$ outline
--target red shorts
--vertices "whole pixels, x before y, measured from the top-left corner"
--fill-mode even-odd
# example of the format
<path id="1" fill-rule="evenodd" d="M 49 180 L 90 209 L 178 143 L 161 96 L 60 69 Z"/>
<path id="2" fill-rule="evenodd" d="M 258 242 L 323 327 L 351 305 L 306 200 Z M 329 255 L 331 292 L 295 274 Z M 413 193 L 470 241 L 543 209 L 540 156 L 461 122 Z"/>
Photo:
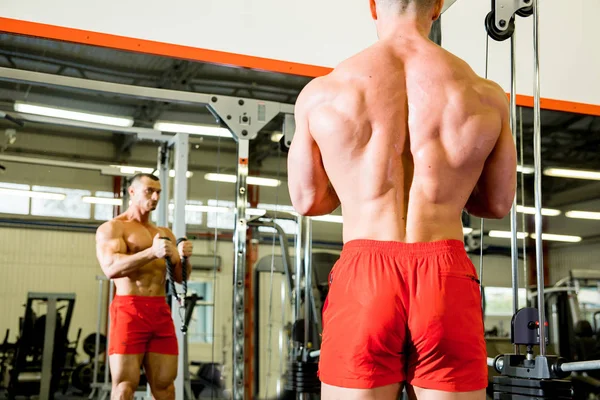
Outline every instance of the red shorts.
<path id="1" fill-rule="evenodd" d="M 474 391 L 486 388 L 488 383 L 487 355 L 485 342 L 480 288 L 475 269 L 467 255 L 462 242 L 455 240 L 411 244 L 365 240 L 355 240 L 345 244 L 340 258 L 331 271 L 329 283 L 330 288 L 323 310 L 323 329 L 319 368 L 319 375 L 322 382 L 331 386 L 366 389 L 404 382 L 421 388 L 452 392 Z"/>
<path id="2" fill-rule="evenodd" d="M 110 307 L 110 317 L 109 354 L 138 354 L 153 353 L 178 355 L 178 344 L 171 312 L 164 296 L 115 296 Z"/>

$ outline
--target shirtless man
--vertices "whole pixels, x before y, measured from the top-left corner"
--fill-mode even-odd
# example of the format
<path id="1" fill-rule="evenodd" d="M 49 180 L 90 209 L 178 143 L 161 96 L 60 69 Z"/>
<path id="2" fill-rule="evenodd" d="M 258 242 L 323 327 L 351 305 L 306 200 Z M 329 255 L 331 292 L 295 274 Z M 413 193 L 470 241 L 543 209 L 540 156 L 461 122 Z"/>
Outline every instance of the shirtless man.
<path id="1" fill-rule="evenodd" d="M 476 272 L 464 249 L 461 213 L 465 209 L 474 216 L 501 219 L 509 213 L 516 190 L 516 152 L 510 129 L 507 96 L 498 85 L 477 76 L 467 64 L 427 39 L 433 22 L 440 16 L 443 0 L 369 0 L 379 39 L 375 44 L 341 63 L 333 72 L 308 84 L 296 102 L 296 130 L 288 157 L 288 184 L 293 205 L 299 213 L 310 216 L 327 214 L 342 206 L 344 249 L 330 276 L 330 289 L 323 312 L 323 328 L 319 371 L 322 399 L 396 399 L 405 384 L 411 398 L 426 399 L 484 399 L 488 379 L 480 292 Z"/>
<path id="2" fill-rule="evenodd" d="M 166 301 L 165 285 L 166 279 L 166 257 L 170 258 L 174 268 L 174 278 L 177 282 L 182 283 L 182 259 L 192 255 L 192 243 L 186 240 L 175 246 L 176 238 L 170 229 L 156 226 L 149 221 L 150 213 L 156 209 L 161 191 L 161 184 L 156 176 L 148 174 L 139 174 L 133 177 L 129 188 L 130 206 L 124 213 L 100 226 L 96 233 L 97 256 L 102 269 L 107 277 L 114 280 L 116 291 L 110 310 L 110 345 L 108 350 L 112 383 L 111 399 L 131 399 L 139 384 L 140 370 L 142 364 L 155 400 L 167 400 L 175 398 L 174 383 L 177 373 L 178 346 L 171 311 Z M 188 260 L 187 273 L 189 279 L 191 268 Z"/>

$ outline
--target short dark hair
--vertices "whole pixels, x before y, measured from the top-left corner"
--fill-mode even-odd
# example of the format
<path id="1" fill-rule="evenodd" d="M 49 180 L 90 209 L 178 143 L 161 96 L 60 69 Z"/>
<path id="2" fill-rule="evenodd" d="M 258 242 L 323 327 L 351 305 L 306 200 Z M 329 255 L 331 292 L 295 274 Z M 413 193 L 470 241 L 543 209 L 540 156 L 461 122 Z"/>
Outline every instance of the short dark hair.
<path id="1" fill-rule="evenodd" d="M 159 181 L 159 177 L 155 175 L 147 173 L 137 173 L 132 177 L 130 181 L 130 185 L 134 185 L 133 184 L 138 182 L 142 180 L 141 179 L 145 177 L 150 179 L 154 181 Z"/>
<path id="2" fill-rule="evenodd" d="M 399 12 L 405 12 L 409 6 L 414 4 L 418 10 L 422 11 L 431 9 L 439 0 L 377 0 L 378 2 L 388 6 L 393 7 L 391 6 L 397 7 Z"/>

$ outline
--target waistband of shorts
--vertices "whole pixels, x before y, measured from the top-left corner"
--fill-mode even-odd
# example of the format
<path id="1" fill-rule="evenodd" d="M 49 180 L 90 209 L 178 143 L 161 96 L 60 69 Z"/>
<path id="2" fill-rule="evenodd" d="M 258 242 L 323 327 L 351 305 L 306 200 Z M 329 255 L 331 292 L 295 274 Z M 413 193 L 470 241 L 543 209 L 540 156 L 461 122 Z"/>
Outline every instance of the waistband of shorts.
<path id="1" fill-rule="evenodd" d="M 150 304 L 155 305 L 153 304 L 159 305 L 163 303 L 167 305 L 165 296 L 151 296 L 129 295 L 115 295 L 112 301 L 114 303 L 118 303 L 141 304 Z"/>
<path id="2" fill-rule="evenodd" d="M 383 241 L 364 239 L 355 239 L 344 244 L 342 251 L 350 253 L 355 252 L 361 252 L 376 253 L 394 255 L 412 255 L 419 256 L 438 255 L 442 253 L 452 253 L 465 252 L 465 247 L 464 242 L 455 239 L 451 239 L 428 242 L 421 242 L 411 243 L 392 241 Z"/>

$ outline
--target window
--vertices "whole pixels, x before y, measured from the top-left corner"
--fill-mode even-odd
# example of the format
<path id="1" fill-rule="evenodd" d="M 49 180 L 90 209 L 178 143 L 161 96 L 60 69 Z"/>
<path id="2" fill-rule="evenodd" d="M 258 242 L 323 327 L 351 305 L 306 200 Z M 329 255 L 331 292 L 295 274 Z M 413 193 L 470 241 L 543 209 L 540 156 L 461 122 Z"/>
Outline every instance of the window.
<path id="1" fill-rule="evenodd" d="M 598 326 L 598 323 L 600 323 L 599 317 L 595 317 L 594 314 L 600 310 L 600 293 L 598 287 L 583 287 L 578 290 L 577 297 L 579 302 L 581 313 L 582 318 L 588 321 L 594 326 Z"/>
<path id="2" fill-rule="evenodd" d="M 113 218 L 114 208 L 116 206 L 104 204 L 94 204 L 94 219 L 101 221 L 107 221 Z M 114 198 L 114 194 L 112 192 L 99 191 L 95 192 L 95 197 L 110 198 Z"/>
<path id="3" fill-rule="evenodd" d="M 235 206 L 235 202 L 231 201 L 218 200 L 210 199 L 208 202 L 208 206 L 223 207 L 229 208 L 231 211 L 223 212 L 211 212 L 207 213 L 207 227 L 211 228 L 222 229 L 235 229 L 235 214 L 232 210 Z"/>
<path id="4" fill-rule="evenodd" d="M 297 226 L 296 221 L 284 219 L 275 219 L 274 222 L 282 228 L 285 234 L 290 235 L 295 235 L 297 230 Z M 264 226 L 258 228 L 259 232 L 272 233 L 276 233 L 276 229 Z"/>
<path id="5" fill-rule="evenodd" d="M 91 204 L 82 201 L 80 197 L 92 195 L 90 191 L 64 188 L 37 186 L 33 186 L 31 190 L 36 191 L 55 193 L 61 193 L 66 195 L 65 200 L 52 200 L 41 198 L 31 198 L 31 215 L 69 218 L 78 219 L 90 219 L 91 215 Z"/>
<path id="6" fill-rule="evenodd" d="M 5 193 L 0 194 L 2 200 L 0 202 L 0 213 L 13 214 L 28 215 L 30 208 L 30 202 L 28 197 L 17 195 L 13 195 Z M 0 182 L 0 188 L 23 190 L 30 191 L 30 185 Z"/>
<path id="7" fill-rule="evenodd" d="M 194 206 L 199 206 L 203 204 L 202 201 L 190 200 L 185 203 L 190 207 L 186 207 L 185 215 L 185 219 L 186 225 L 202 225 L 203 221 L 203 211 L 194 210 Z M 174 218 L 174 206 L 173 202 L 170 202 L 168 210 L 168 220 L 172 225 Z M 152 221 L 157 223 L 158 219 L 158 209 L 152 213 Z"/>
<path id="8" fill-rule="evenodd" d="M 512 288 L 498 287 L 484 287 L 485 303 L 485 315 L 502 316 L 513 316 L 513 292 Z M 519 288 L 518 292 L 519 308 L 526 306 L 526 293 L 524 288 Z"/>
<path id="9" fill-rule="evenodd" d="M 192 281 L 188 283 L 188 294 L 196 293 L 199 298 L 194 309 L 194 312 L 190 321 L 188 329 L 188 336 L 190 343 L 213 343 L 214 331 L 213 320 L 214 302 L 213 283 L 205 281 Z"/>

